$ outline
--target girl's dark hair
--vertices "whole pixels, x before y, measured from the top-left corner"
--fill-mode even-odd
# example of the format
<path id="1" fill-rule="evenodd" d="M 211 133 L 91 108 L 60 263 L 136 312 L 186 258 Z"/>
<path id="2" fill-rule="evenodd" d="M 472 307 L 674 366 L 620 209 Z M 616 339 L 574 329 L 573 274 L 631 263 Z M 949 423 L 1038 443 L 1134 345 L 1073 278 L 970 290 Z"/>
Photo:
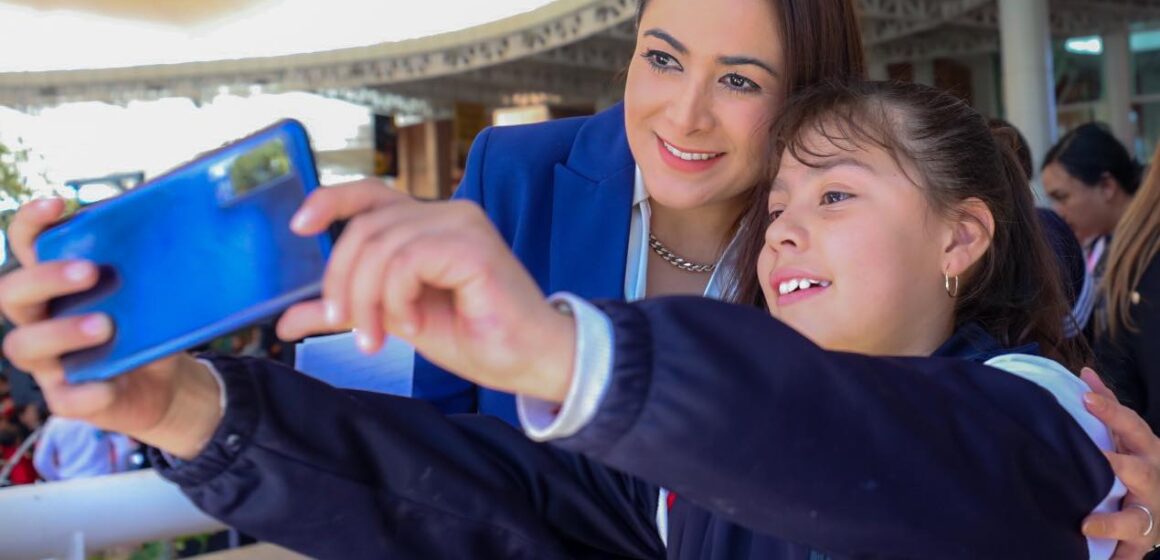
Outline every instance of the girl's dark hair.
<path id="1" fill-rule="evenodd" d="M 783 72 L 789 95 L 824 80 L 859 80 L 865 78 L 865 60 L 858 16 L 852 0 L 770 0 L 779 18 L 783 43 L 781 46 L 788 66 Z M 638 0 L 636 21 L 638 27 L 650 0 Z"/>
<path id="2" fill-rule="evenodd" d="M 993 215 L 995 228 L 989 249 L 965 276 L 955 306 L 955 327 L 976 322 L 1007 348 L 1037 342 L 1043 352 L 1076 372 L 1089 358 L 1084 348 L 1064 335 L 1064 319 L 1069 313 L 1058 270 L 1039 223 L 1028 182 L 1013 147 L 1015 132 L 1009 128 L 990 129 L 986 120 L 958 97 L 927 86 L 894 82 L 864 82 L 848 84 L 830 82 L 806 91 L 792 99 L 773 127 L 771 146 L 772 173 L 765 187 L 757 189 L 743 229 L 739 260 L 737 302 L 766 306 L 755 271 L 758 257 L 765 245 L 764 232 L 769 222 L 765 199 L 783 152 L 803 162 L 838 151 L 883 148 L 903 170 L 908 163 L 917 174 L 908 178 L 921 189 L 934 211 L 951 216 L 962 202 L 973 197 L 982 201 Z M 833 150 L 803 143 L 814 132 L 832 144 Z M 935 281 L 941 271 L 930 271 L 931 282 Z"/>
<path id="3" fill-rule="evenodd" d="M 1103 123 L 1092 123 L 1082 125 L 1065 134 L 1047 153 L 1042 168 L 1058 161 L 1069 174 L 1088 186 L 1095 187 L 1106 174 L 1117 180 L 1123 191 L 1130 195 L 1134 195 L 1140 184 L 1142 168 L 1130 155 L 1128 151 Z"/>

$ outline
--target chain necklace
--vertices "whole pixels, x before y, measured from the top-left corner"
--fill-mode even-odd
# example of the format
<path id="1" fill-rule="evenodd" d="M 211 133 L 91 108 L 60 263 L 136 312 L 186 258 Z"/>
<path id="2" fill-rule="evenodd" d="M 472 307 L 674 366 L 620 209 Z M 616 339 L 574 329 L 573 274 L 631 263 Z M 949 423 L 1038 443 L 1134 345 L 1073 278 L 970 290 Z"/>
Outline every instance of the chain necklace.
<path id="1" fill-rule="evenodd" d="M 657 239 L 651 232 L 649 235 L 649 246 L 654 252 L 669 264 L 683 271 L 693 273 L 712 273 L 716 268 L 717 264 L 699 264 L 691 262 L 675 254 Z"/>

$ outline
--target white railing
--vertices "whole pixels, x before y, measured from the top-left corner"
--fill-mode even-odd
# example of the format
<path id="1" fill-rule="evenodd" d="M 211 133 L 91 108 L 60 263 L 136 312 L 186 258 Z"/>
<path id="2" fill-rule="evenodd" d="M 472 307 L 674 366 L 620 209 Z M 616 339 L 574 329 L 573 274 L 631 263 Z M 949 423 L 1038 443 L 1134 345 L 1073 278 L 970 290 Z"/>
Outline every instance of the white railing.
<path id="1" fill-rule="evenodd" d="M 83 560 L 86 553 L 118 546 L 222 530 L 224 526 L 195 508 L 176 486 L 163 479 L 151 469 L 127 473 L 63 482 L 19 486 L 0 489 L 0 560 L 56 559 Z"/>

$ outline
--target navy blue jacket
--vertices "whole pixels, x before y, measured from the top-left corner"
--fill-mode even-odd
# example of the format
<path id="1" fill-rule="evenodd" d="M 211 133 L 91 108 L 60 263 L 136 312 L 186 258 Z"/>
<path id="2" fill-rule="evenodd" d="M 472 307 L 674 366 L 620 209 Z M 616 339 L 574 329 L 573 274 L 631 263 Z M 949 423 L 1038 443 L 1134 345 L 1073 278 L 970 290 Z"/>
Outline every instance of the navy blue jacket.
<path id="1" fill-rule="evenodd" d="M 479 203 L 515 253 L 545 293 L 567 291 L 588 299 L 623 299 L 635 166 L 627 142 L 622 104 L 591 117 L 567 119 L 527 126 L 491 128 L 482 132 L 472 144 L 463 179 L 454 197 Z M 479 387 L 446 372 L 417 355 L 413 381 L 413 396 L 433 403 L 446 413 L 479 412 L 498 416 L 514 425 L 518 424 L 513 396 Z"/>
<path id="2" fill-rule="evenodd" d="M 217 358 L 229 401 L 224 417 L 206 450 L 190 462 L 160 470 L 207 513 L 249 534 L 321 558 L 538 558 L 666 558 L 676 560 L 802 559 L 821 553 L 834 557 L 1081 559 L 1087 551 L 1079 523 L 1108 493 L 1114 477 L 1101 452 L 1048 392 L 1019 377 L 979 364 L 1002 351 L 980 328 L 963 328 L 931 358 L 879 358 L 824 351 L 761 311 L 698 298 L 663 298 L 635 303 L 600 303 L 614 325 L 614 368 L 607 396 L 592 422 L 574 436 L 549 444 L 536 444 L 502 421 L 486 415 L 444 415 L 427 403 L 375 393 L 338 390 L 264 360 Z M 659 485 L 677 492 L 666 551 L 658 537 L 654 519 Z"/>

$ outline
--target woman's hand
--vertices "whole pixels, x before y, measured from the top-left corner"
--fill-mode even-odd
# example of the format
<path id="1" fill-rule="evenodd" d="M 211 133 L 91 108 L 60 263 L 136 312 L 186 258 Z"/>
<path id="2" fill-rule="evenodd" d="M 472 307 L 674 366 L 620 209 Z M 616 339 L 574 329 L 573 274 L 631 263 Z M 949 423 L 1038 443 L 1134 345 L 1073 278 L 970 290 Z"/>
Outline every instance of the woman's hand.
<path id="1" fill-rule="evenodd" d="M 60 219 L 64 208 L 63 200 L 50 199 L 32 202 L 19 209 L 8 231 L 13 254 L 24 266 L 0 278 L 0 310 L 16 327 L 3 341 L 4 352 L 15 366 L 32 374 L 45 395 L 47 403 L 54 413 L 83 420 L 103 429 L 123 433 L 185 458 L 193 457 L 210 438 L 220 418 L 219 389 L 210 372 L 195 360 L 184 355 L 168 357 L 107 381 L 71 384 L 66 381 L 60 358 L 70 352 L 100 345 L 112 336 L 113 326 L 108 316 L 101 314 L 53 319 L 48 317 L 48 302 L 55 297 L 81 292 L 95 286 L 99 273 L 93 263 L 81 261 L 37 262 L 33 242 L 41 232 Z"/>
<path id="2" fill-rule="evenodd" d="M 355 328 L 360 346 L 369 353 L 379 349 L 387 332 L 411 342 L 424 356 L 448 370 L 484 386 L 552 401 L 563 401 L 570 383 L 575 331 L 572 319 L 555 311 L 545 300 L 537 285 L 512 254 L 479 207 L 469 202 L 421 202 L 370 181 L 322 189 L 312 194 L 295 217 L 292 228 L 301 235 L 316 235 L 338 220 L 351 219 L 333 250 L 324 278 L 322 300 L 303 303 L 289 309 L 277 326 L 281 337 L 289 339 L 349 326 Z"/>
<path id="3" fill-rule="evenodd" d="M 1090 537 L 1119 540 L 1113 559 L 1140 559 L 1160 542 L 1160 518 L 1154 518 L 1160 511 L 1160 441 L 1145 422 L 1135 412 L 1119 403 L 1093 370 L 1086 367 L 1080 376 L 1094 391 L 1085 395 L 1085 407 L 1106 425 L 1116 440 L 1117 452 L 1106 454 L 1115 473 L 1128 489 L 1121 511 L 1113 513 L 1093 513 L 1085 519 L 1082 528 L 1084 534 Z M 1140 507 L 1146 508 L 1151 514 L 1146 513 Z"/>

